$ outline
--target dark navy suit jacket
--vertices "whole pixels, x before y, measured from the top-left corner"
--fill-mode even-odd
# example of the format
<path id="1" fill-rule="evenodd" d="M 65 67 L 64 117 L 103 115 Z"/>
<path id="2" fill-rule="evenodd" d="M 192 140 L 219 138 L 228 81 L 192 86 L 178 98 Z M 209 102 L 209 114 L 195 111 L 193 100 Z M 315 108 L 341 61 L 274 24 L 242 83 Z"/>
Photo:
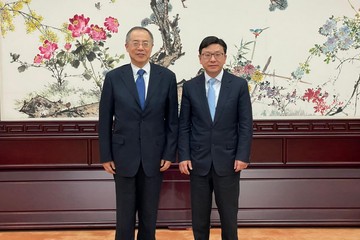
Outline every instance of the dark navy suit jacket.
<path id="1" fill-rule="evenodd" d="M 243 79 L 224 71 L 214 121 L 212 121 L 207 101 L 205 86 L 205 76 L 202 74 L 184 83 L 181 103 L 179 127 L 179 161 L 191 160 L 193 169 L 191 173 L 202 176 L 206 175 L 210 170 L 212 163 L 218 175 L 223 176 L 234 174 L 234 161 L 239 160 L 246 162 L 250 162 L 250 153 L 252 140 L 253 126 L 252 110 L 251 103 L 247 81 Z"/>
<path id="2" fill-rule="evenodd" d="M 111 161 L 115 162 L 117 175 L 128 177 L 134 176 L 137 172 L 141 162 L 146 176 L 153 176 L 160 173 L 160 163 L 161 159 L 168 160 L 174 162 L 176 159 L 176 154 L 178 130 L 178 103 L 176 75 L 171 71 L 158 65 L 151 64 L 149 83 L 145 105 L 145 110 L 141 109 L 133 73 L 130 63 L 108 72 L 105 78 L 99 109 L 99 130 L 100 160 L 102 163 Z"/>

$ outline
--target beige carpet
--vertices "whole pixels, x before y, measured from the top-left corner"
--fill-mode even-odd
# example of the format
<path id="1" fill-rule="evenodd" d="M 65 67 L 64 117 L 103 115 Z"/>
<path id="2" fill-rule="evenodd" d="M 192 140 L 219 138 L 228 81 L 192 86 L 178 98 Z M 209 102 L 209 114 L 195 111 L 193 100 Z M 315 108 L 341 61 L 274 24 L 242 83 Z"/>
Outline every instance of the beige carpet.
<path id="1" fill-rule="evenodd" d="M 360 228 L 239 228 L 238 235 L 240 240 L 360 240 Z M 114 230 L 78 230 L 70 231 L 66 231 L 4 231 L 0 232 L 0 240 L 114 240 Z M 157 229 L 157 240 L 191 240 L 193 239 L 191 230 L 177 230 Z M 211 229 L 211 240 L 221 240 L 221 234 L 220 229 Z"/>

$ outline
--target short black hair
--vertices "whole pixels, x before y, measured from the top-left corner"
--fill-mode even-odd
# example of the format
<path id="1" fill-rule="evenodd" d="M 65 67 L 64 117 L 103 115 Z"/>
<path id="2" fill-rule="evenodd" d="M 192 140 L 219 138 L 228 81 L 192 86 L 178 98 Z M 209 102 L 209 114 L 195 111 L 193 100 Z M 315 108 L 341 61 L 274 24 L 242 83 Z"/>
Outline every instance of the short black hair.
<path id="1" fill-rule="evenodd" d="M 201 43 L 199 47 L 199 54 L 203 53 L 202 52 L 202 49 L 208 47 L 210 45 L 214 44 L 218 44 L 222 46 L 225 54 L 226 54 L 227 50 L 227 46 L 225 42 L 221 39 L 215 36 L 209 36 L 205 38 L 204 38 Z"/>

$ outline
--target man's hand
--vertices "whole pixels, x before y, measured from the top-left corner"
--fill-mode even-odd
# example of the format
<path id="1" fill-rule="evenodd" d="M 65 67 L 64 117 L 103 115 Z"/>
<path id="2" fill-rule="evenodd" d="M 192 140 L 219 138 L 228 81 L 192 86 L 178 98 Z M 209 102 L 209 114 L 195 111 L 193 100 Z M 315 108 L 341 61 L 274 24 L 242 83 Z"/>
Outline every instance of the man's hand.
<path id="1" fill-rule="evenodd" d="M 162 159 L 160 165 L 160 171 L 163 172 L 167 170 L 171 165 L 171 161 L 165 160 Z"/>
<path id="2" fill-rule="evenodd" d="M 235 172 L 238 172 L 247 168 L 248 167 L 248 163 L 244 162 L 240 160 L 235 160 L 234 164 L 234 168 Z"/>
<path id="3" fill-rule="evenodd" d="M 115 174 L 115 165 L 114 161 L 109 161 L 111 162 L 107 162 L 102 164 L 106 172 L 110 173 L 111 174 Z"/>
<path id="4" fill-rule="evenodd" d="M 188 170 L 192 170 L 192 164 L 190 160 L 185 160 L 179 163 L 179 169 L 182 174 L 190 175 L 190 171 Z"/>

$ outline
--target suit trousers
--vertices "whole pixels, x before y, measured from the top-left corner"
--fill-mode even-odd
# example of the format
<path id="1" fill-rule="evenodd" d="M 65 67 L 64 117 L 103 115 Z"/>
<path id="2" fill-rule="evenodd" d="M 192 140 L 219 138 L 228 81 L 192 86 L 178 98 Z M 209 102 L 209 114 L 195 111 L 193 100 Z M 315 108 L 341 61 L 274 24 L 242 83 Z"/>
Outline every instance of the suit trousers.
<path id="1" fill-rule="evenodd" d="M 195 240 L 208 240 L 210 232 L 210 220 L 212 205 L 212 196 L 215 195 L 215 200 L 218 210 L 220 216 L 222 240 L 237 240 L 237 218 L 239 194 L 239 187 L 240 173 L 234 173 L 233 175 L 223 176 L 217 175 L 213 167 L 212 167 L 209 173 L 204 176 L 199 176 L 191 174 L 190 178 L 191 192 L 192 222 L 192 227 Z"/>
<path id="2" fill-rule="evenodd" d="M 116 194 L 116 229 L 115 240 L 134 240 L 136 219 L 136 212 L 138 219 L 138 229 L 137 240 L 155 240 L 155 236 L 157 216 L 161 186 L 163 175 L 159 171 L 159 174 L 152 177 L 146 176 L 141 165 L 137 173 L 134 177 L 122 177 L 114 174 Z M 117 171 L 121 171 L 121 169 L 116 169 Z"/>

